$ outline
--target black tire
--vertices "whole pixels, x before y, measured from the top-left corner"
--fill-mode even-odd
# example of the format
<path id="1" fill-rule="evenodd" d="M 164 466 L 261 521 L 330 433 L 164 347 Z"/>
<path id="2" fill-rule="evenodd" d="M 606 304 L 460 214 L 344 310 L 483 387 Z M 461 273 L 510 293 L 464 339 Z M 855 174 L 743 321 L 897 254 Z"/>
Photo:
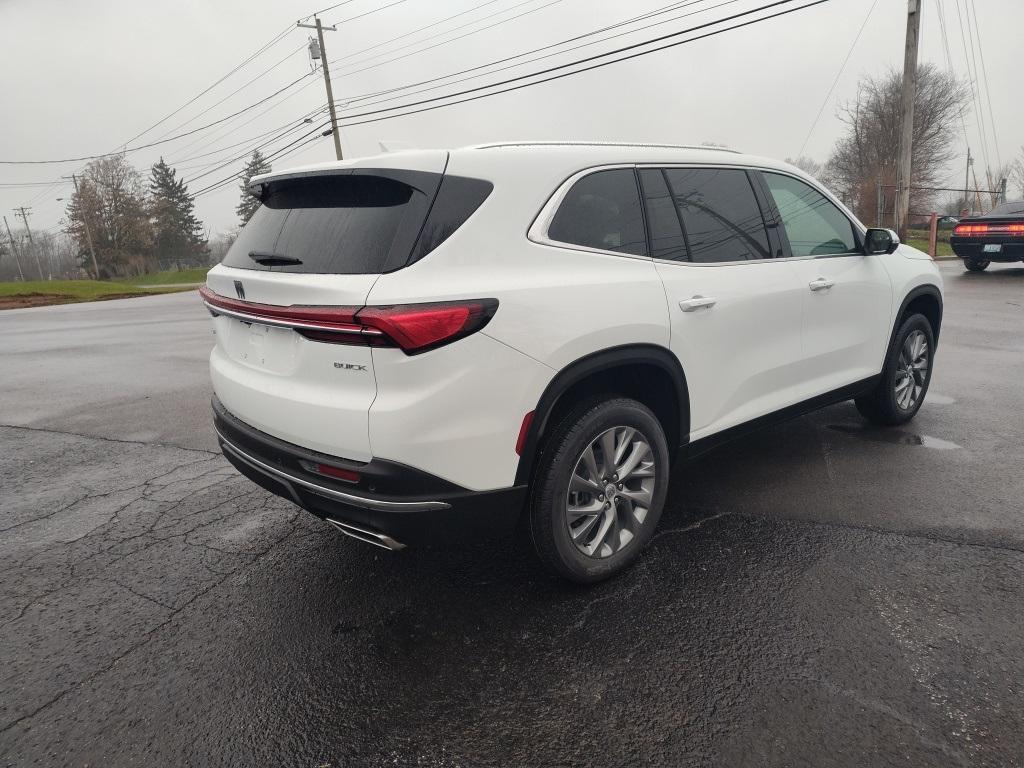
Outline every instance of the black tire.
<path id="1" fill-rule="evenodd" d="M 927 319 L 921 314 L 912 314 L 905 318 L 894 336 L 878 383 L 870 393 L 855 399 L 857 410 L 868 420 L 879 425 L 892 426 L 904 424 L 914 417 L 922 405 L 928 390 L 934 364 L 935 343 L 933 330 Z M 928 365 L 924 375 L 915 380 L 922 388 L 910 407 L 902 407 L 896 394 L 897 378 L 905 378 L 905 367 L 901 367 L 900 356 L 907 338 L 918 332 L 923 333 L 927 344 Z"/>
<path id="2" fill-rule="evenodd" d="M 990 260 L 984 259 L 969 258 L 964 260 L 964 265 L 967 271 L 974 272 L 980 272 L 985 270 L 990 264 Z"/>
<path id="3" fill-rule="evenodd" d="M 543 445 L 532 483 L 528 520 L 530 535 L 537 556 L 549 572 L 578 583 L 595 583 L 619 573 L 635 561 L 651 538 L 662 512 L 669 479 L 669 453 L 663 427 L 650 409 L 635 400 L 616 397 L 611 399 L 591 400 L 575 408 L 557 423 Z M 573 541 L 567 514 L 570 482 L 585 451 L 604 434 L 617 428 L 630 428 L 637 431 L 637 437 L 627 437 L 621 432 L 612 432 L 613 437 L 623 438 L 620 444 L 651 458 L 653 489 L 638 488 L 645 481 L 635 477 L 625 482 L 625 489 L 651 498 L 641 523 L 631 511 L 644 509 L 627 498 L 613 496 L 609 504 L 603 495 L 599 498 L 607 510 L 579 517 L 578 534 L 593 517 L 592 546 L 599 547 L 592 556 L 581 551 Z M 611 520 L 608 541 L 615 543 L 603 544 L 597 541 L 605 519 Z M 599 444 L 591 455 L 599 460 L 598 475 L 605 471 L 604 452 Z M 584 492 L 572 498 L 582 504 L 598 503 L 597 497 Z M 645 459 L 642 475 L 646 479 L 651 468 Z M 641 438 L 650 448 L 649 455 L 638 443 Z M 588 536 L 580 536 L 580 546 L 585 546 Z"/>

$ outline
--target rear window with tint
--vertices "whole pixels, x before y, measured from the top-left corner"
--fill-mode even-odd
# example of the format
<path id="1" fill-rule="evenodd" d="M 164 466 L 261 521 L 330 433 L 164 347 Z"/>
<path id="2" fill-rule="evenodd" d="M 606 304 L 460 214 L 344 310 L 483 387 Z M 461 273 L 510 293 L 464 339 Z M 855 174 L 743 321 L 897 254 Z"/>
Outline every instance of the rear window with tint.
<path id="1" fill-rule="evenodd" d="M 271 184 L 263 202 L 225 256 L 223 263 L 229 267 L 284 272 L 346 274 L 379 273 L 404 266 L 418 236 L 441 178 L 438 174 L 404 172 L 410 181 L 376 174 L 343 174 L 282 180 Z"/>

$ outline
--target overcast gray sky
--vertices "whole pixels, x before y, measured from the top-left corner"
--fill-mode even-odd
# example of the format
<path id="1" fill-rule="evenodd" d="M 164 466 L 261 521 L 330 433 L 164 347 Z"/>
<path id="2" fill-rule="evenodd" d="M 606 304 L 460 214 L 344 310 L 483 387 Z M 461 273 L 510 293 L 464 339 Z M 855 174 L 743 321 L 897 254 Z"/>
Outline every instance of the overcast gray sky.
<path id="1" fill-rule="evenodd" d="M 187 132 L 237 112 L 307 74 L 302 81 L 257 108 L 193 135 L 127 155 L 143 173 L 161 155 L 178 167 L 193 193 L 238 171 L 243 161 L 230 162 L 281 127 L 326 104 L 321 74 L 311 75 L 304 45 L 310 31 L 294 29 L 294 21 L 328 4 L 330 0 L 89 0 L 0 0 L 0 50 L 3 72 L 0 160 L 59 159 L 112 151 L 197 95 L 274 37 L 291 27 L 272 47 L 188 107 L 129 144 L 128 148 Z M 779 158 L 797 155 L 865 17 L 867 24 L 807 144 L 806 154 L 823 161 L 840 132 L 836 104 L 854 98 L 858 77 L 902 65 L 907 0 L 877 0 L 869 17 L 872 0 L 830 0 L 807 10 L 569 78 L 423 114 L 341 129 L 344 151 L 352 156 L 376 153 L 380 141 L 400 141 L 417 147 L 447 147 L 505 139 L 588 139 L 690 143 L 711 141 Z M 332 67 L 336 101 L 426 80 L 548 45 L 670 5 L 667 0 L 352 0 L 322 14 L 328 24 L 382 9 L 343 23 L 326 37 Z M 1009 161 L 1024 145 L 1024 109 L 1018 73 L 1024 6 L 1023 0 L 923 0 L 921 61 L 947 67 L 938 11 L 944 9 L 953 70 L 967 77 L 961 19 L 967 6 L 975 6 L 992 107 L 982 91 L 989 162 Z M 662 20 L 667 23 L 545 60 L 413 96 L 414 101 L 540 69 L 761 6 L 770 0 L 689 0 L 674 11 L 572 43 L 577 45 Z M 31 204 L 34 229 L 59 229 L 71 186 L 10 186 L 58 181 L 85 164 L 72 162 L 58 165 L 0 165 L 0 208 L 13 225 L 12 208 Z M 214 234 L 234 227 L 237 183 L 197 198 L 197 213 Z M 277 168 L 334 158 L 331 140 L 324 137 L 275 163 Z M 972 111 L 965 124 L 973 154 L 983 156 L 979 116 Z M 315 126 L 306 126 L 273 142 L 266 151 L 283 147 Z M 962 185 L 962 160 L 949 169 L 949 183 Z M 406 34 L 464 11 L 469 12 L 415 34 Z M 394 100 L 358 111 L 402 103 Z"/>

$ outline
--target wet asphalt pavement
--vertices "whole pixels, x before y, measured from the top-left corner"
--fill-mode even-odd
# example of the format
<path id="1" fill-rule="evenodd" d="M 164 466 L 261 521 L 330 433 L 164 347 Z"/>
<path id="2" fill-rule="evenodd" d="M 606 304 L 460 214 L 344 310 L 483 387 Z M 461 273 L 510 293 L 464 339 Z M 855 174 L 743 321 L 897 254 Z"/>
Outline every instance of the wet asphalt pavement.
<path id="1" fill-rule="evenodd" d="M 388 554 L 342 537 L 314 518 L 244 480 L 214 451 L 205 358 L 213 338 L 194 293 L 0 313 L 0 628 L 0 765 L 397 766 L 517 765 L 1010 766 L 1024 763 L 1024 269 L 994 266 L 979 276 L 948 263 L 946 314 L 931 392 L 920 415 L 902 431 L 866 428 L 850 403 L 835 406 L 722 449 L 679 469 L 660 531 L 638 566 L 614 581 L 586 590 L 540 576 L 514 546 Z"/>

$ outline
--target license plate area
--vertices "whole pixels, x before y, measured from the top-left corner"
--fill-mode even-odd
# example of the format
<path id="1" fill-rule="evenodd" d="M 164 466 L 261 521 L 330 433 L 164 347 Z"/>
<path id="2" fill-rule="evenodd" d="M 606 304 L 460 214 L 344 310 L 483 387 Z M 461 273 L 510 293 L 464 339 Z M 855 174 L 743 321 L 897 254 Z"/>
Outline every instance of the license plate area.
<path id="1" fill-rule="evenodd" d="M 225 345 L 227 353 L 232 359 L 250 366 L 273 373 L 283 374 L 292 372 L 296 364 L 299 340 L 299 335 L 289 328 L 280 328 L 232 319 L 227 341 Z"/>
<path id="2" fill-rule="evenodd" d="M 1000 253 L 1002 250 L 1002 244 L 984 244 L 982 249 L 984 253 Z"/>

